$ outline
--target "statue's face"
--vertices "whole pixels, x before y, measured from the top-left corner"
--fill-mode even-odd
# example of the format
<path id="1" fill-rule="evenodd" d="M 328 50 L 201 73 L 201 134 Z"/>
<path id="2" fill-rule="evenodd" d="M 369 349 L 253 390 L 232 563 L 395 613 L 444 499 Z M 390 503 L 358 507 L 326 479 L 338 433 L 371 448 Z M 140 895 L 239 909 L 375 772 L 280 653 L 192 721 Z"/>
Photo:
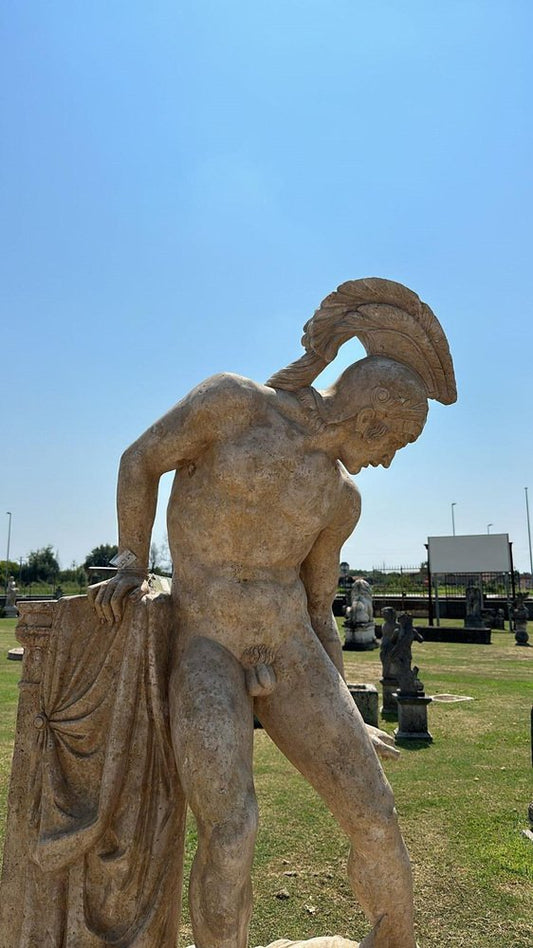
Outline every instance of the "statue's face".
<path id="1" fill-rule="evenodd" d="M 417 439 L 423 429 L 427 415 L 427 411 L 415 418 L 411 414 L 404 418 L 398 416 L 391 418 L 373 418 L 368 424 L 363 426 L 363 430 L 348 434 L 346 442 L 340 447 L 339 458 L 351 474 L 356 474 L 363 468 L 370 466 L 376 467 L 380 465 L 388 469 L 398 450 Z"/>
<path id="2" fill-rule="evenodd" d="M 396 451 L 417 439 L 423 429 L 427 416 L 428 406 L 424 386 L 418 376 L 406 367 L 396 364 L 390 369 L 382 362 L 381 367 L 376 363 L 370 365 L 371 372 L 366 372 L 366 379 L 354 373 L 353 379 L 345 379 L 352 385 L 365 383 L 365 406 L 351 417 L 345 419 L 338 425 L 340 437 L 339 458 L 353 475 L 364 467 L 381 465 L 388 468 L 394 458 Z"/>

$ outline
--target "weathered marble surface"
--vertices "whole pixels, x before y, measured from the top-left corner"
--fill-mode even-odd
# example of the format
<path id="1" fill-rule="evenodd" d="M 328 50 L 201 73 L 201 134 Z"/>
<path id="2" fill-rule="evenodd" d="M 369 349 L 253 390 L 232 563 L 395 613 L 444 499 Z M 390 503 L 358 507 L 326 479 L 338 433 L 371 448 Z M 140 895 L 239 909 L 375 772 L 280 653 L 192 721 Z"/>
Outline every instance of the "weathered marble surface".
<path id="1" fill-rule="evenodd" d="M 360 518 L 360 496 L 349 476 L 368 466 L 390 466 L 396 451 L 418 438 L 425 424 L 430 397 L 449 405 L 456 398 L 453 368 L 444 333 L 431 310 L 408 289 L 390 281 L 373 279 L 347 282 L 325 299 L 304 330 L 305 355 L 261 384 L 226 372 L 204 381 L 145 432 L 122 456 L 118 485 L 119 554 L 117 575 L 89 592 L 94 607 L 61 603 L 45 629 L 22 636 L 27 649 L 12 782 L 1 901 L 0 943 L 8 948 L 66 945 L 87 948 L 112 943 L 123 948 L 175 948 L 185 798 L 196 816 L 199 842 L 188 889 L 194 938 L 204 948 L 246 948 L 252 905 L 250 875 L 258 817 L 252 771 L 254 712 L 277 745 L 318 791 L 351 840 L 348 879 L 373 928 L 362 944 L 365 948 L 414 948 L 412 883 L 408 856 L 398 826 L 392 793 L 377 756 L 396 756 L 388 737 L 364 725 L 344 681 L 342 652 L 331 607 L 337 584 L 340 549 Z M 177 472 L 166 519 L 174 572 L 170 597 L 151 599 L 146 581 L 159 478 L 167 471 Z M 311 384 L 347 339 L 358 335 L 368 353 L 324 392 Z M 162 622 L 151 620 L 161 600 Z"/>

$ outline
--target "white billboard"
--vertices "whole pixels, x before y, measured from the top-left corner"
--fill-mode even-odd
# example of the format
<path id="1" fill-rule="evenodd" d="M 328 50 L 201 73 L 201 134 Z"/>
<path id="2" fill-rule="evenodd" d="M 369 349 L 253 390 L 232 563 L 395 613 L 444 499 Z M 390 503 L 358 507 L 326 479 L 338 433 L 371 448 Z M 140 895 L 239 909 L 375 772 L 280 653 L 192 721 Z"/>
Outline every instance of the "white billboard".
<path id="1" fill-rule="evenodd" d="M 451 573 L 511 572 L 511 562 L 509 540 L 508 534 L 484 534 L 478 535 L 428 537 L 429 566 L 432 574 Z"/>

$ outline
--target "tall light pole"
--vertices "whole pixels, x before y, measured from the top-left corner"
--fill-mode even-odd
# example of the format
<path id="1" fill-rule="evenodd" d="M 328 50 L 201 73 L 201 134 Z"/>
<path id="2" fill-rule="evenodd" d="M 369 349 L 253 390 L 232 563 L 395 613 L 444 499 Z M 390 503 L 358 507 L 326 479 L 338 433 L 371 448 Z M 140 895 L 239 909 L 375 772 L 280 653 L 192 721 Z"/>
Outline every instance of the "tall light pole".
<path id="1" fill-rule="evenodd" d="M 457 535 L 456 534 L 455 528 L 455 524 L 454 507 L 456 506 L 456 502 L 452 502 L 451 505 L 452 530 L 453 536 Z"/>
<path id="2" fill-rule="evenodd" d="M 530 574 L 533 579 L 533 560 L 532 549 L 531 532 L 530 519 L 528 497 L 528 489 L 529 488 L 525 487 L 526 512 L 527 520 L 528 538 L 529 546 L 530 568 Z"/>
<path id="3" fill-rule="evenodd" d="M 9 561 L 10 547 L 11 529 L 12 513 L 7 511 L 5 515 L 9 517 L 8 528 L 7 542 L 6 565 L 5 590 L 7 596 L 8 583 L 9 579 Z"/>
<path id="4" fill-rule="evenodd" d="M 488 525 L 487 523 L 487 534 L 490 534 L 490 529 L 493 525 L 493 523 L 489 523 Z"/>

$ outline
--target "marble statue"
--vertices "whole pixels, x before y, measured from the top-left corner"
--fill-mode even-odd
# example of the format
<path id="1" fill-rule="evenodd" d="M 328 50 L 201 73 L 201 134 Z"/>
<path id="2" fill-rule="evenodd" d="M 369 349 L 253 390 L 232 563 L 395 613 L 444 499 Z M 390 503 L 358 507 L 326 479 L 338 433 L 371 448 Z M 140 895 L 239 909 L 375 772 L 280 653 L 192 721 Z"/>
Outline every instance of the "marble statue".
<path id="1" fill-rule="evenodd" d="M 15 581 L 14 576 L 10 576 L 7 586 L 6 592 L 4 612 L 4 617 L 16 617 L 18 613 L 17 612 L 16 603 L 19 590 Z"/>
<path id="2" fill-rule="evenodd" d="M 384 679 L 395 679 L 397 682 L 397 671 L 394 661 L 393 649 L 397 642 L 400 628 L 397 622 L 397 612 L 392 606 L 384 606 L 381 612 L 383 620 L 382 631 L 382 637 L 380 649 L 380 659 L 382 663 L 382 673 Z"/>
<path id="3" fill-rule="evenodd" d="M 373 617 L 372 589 L 369 583 L 361 577 L 356 577 L 352 585 L 350 599 L 351 605 L 347 610 L 344 625 L 346 631 L 344 649 L 356 649 L 363 650 L 375 647 L 375 625 Z"/>
<path id="4" fill-rule="evenodd" d="M 88 934 L 66 943 L 86 947 L 109 942 L 142 948 L 174 948 L 177 923 L 167 893 L 179 877 L 185 799 L 197 819 L 198 843 L 188 890 L 196 948 L 246 948 L 252 905 L 250 875 L 258 817 L 252 770 L 253 715 L 322 797 L 352 842 L 347 875 L 372 928 L 361 944 L 365 948 L 415 948 L 411 869 L 396 817 L 392 792 L 378 758 L 398 756 L 387 735 L 364 724 L 345 684 L 341 646 L 331 608 L 337 585 L 340 549 L 360 518 L 360 496 L 350 477 L 369 465 L 389 467 L 396 451 L 420 437 L 431 397 L 449 405 L 456 400 L 453 366 L 444 333 L 432 311 L 411 291 L 397 283 L 374 278 L 347 282 L 326 298 L 304 329 L 305 355 L 262 385 L 233 374 L 219 374 L 200 384 L 124 451 L 118 478 L 119 551 L 116 576 L 89 590 L 91 605 L 61 601 L 55 605 L 52 668 L 63 661 L 65 686 L 99 720 L 98 760 L 91 758 L 90 813 L 83 798 L 79 751 L 92 749 L 88 727 L 68 758 L 65 737 L 53 757 L 49 739 L 41 746 L 56 768 L 67 760 L 73 778 L 53 783 L 70 804 L 56 807 L 46 769 L 41 776 L 46 789 L 33 797 L 32 817 L 39 863 L 46 871 L 38 884 L 50 888 L 51 868 L 63 872 L 55 898 L 41 903 L 45 918 L 63 911 L 62 933 L 85 924 Z M 176 472 L 168 508 L 168 535 L 174 570 L 170 596 L 150 594 L 145 583 L 159 478 L 167 471 Z M 318 392 L 311 384 L 346 340 L 358 335 L 369 355 L 347 369 L 330 388 Z M 99 650 L 116 649 L 118 671 L 104 673 L 101 652 L 76 645 L 92 613 Z M 46 702 L 71 708 L 73 698 L 57 699 L 59 673 L 44 670 Z M 52 736 L 69 714 L 45 709 L 35 727 Z M 131 878 L 126 870 L 143 862 L 152 882 Z M 82 672 L 73 672 L 85 662 L 95 689 L 81 688 Z M 158 669 L 151 643 L 157 640 L 164 654 Z M 134 840 L 138 820 L 144 837 L 129 848 L 123 840 Z M 114 727 L 103 727 L 105 701 Z M 330 938 L 312 944 L 352 944 Z M 69 711 L 73 734 L 80 716 Z M 139 694 L 139 726 L 132 700 Z"/>
<path id="5" fill-rule="evenodd" d="M 397 618 L 398 630 L 396 638 L 390 650 L 390 660 L 393 673 L 398 681 L 399 693 L 406 695 L 413 695 L 423 691 L 423 685 L 418 678 L 418 666 L 412 666 L 412 641 L 424 642 L 423 636 L 413 627 L 412 617 L 407 613 L 400 613 Z"/>
<path id="6" fill-rule="evenodd" d="M 515 642 L 519 645 L 528 645 L 529 637 L 527 630 L 527 625 L 529 616 L 528 609 L 525 603 L 525 599 L 528 594 L 523 595 L 518 595 L 512 609 L 512 615 L 514 626 Z"/>
<path id="7" fill-rule="evenodd" d="M 485 628 L 485 623 L 482 614 L 482 594 L 481 589 L 472 579 L 468 584 L 465 591 L 465 617 L 464 624 L 465 628 Z"/>

